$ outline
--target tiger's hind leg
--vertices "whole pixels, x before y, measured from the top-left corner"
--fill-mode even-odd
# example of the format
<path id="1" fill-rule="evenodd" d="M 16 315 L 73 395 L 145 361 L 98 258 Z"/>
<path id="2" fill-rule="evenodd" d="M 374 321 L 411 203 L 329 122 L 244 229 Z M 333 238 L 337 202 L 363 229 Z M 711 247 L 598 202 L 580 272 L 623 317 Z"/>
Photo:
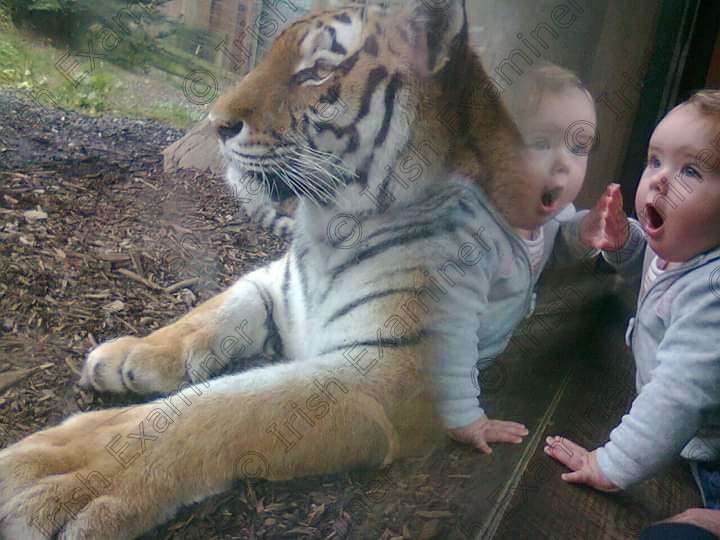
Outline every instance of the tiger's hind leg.
<path id="1" fill-rule="evenodd" d="M 382 362 L 364 376 L 335 353 L 314 360 L 278 364 L 208 381 L 165 399 L 135 406 L 78 414 L 58 426 L 33 435 L 0 452 L 0 532 L 8 538 L 45 538 L 59 533 L 59 539 L 130 539 L 169 519 L 179 507 L 227 489 L 236 481 L 255 483 L 346 470 L 357 467 L 377 467 L 436 443 L 441 438 L 417 363 L 424 353 L 419 346 L 385 352 Z"/>

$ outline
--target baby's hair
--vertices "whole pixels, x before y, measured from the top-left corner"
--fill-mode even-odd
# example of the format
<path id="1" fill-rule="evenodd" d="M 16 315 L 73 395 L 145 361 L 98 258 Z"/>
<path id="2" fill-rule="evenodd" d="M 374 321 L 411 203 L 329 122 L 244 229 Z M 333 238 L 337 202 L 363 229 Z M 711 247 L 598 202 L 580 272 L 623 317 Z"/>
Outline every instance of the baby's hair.
<path id="1" fill-rule="evenodd" d="M 695 105 L 703 115 L 708 116 L 711 120 L 717 124 L 720 124 L 720 90 L 708 89 L 696 91 L 683 105 Z"/>
<path id="2" fill-rule="evenodd" d="M 587 89 L 578 76 L 571 71 L 558 65 L 547 63 L 530 70 L 522 76 L 527 78 L 521 86 L 525 86 L 524 90 L 527 92 L 526 98 L 530 98 L 530 101 L 539 101 L 545 92 L 559 92 L 567 88 L 577 88 L 589 93 Z"/>
<path id="3" fill-rule="evenodd" d="M 549 93 L 557 94 L 569 88 L 575 88 L 584 92 L 594 107 L 594 101 L 591 94 L 577 74 L 567 69 L 553 63 L 544 63 L 527 70 L 520 75 L 515 83 L 518 87 L 512 92 L 514 105 L 511 109 L 516 117 L 521 121 L 526 118 L 537 113 L 542 98 Z"/>

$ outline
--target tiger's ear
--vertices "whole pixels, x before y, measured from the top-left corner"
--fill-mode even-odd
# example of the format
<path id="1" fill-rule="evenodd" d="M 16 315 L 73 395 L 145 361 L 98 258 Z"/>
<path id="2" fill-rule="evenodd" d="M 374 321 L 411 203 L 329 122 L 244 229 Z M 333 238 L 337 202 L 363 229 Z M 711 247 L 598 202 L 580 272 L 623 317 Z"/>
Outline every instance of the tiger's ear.
<path id="1" fill-rule="evenodd" d="M 400 12 L 399 29 L 408 36 L 412 53 L 411 61 L 422 75 L 434 75 L 443 69 L 453 56 L 456 49 L 467 45 L 468 33 L 465 0 L 410 0 Z"/>

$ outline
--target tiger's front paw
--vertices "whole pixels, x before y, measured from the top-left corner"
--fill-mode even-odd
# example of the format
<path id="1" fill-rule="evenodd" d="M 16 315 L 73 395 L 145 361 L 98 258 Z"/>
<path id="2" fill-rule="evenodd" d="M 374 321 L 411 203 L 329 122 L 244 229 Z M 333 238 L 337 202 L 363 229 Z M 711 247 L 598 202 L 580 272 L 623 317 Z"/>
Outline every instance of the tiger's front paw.
<path id="1" fill-rule="evenodd" d="M 126 336 L 110 342 L 103 343 L 90 353 L 82 369 L 80 385 L 100 391 L 119 393 L 135 392 L 141 394 L 167 393 L 177 389 L 178 385 L 187 378 L 185 363 L 181 349 L 177 344 L 153 342 L 151 339 Z"/>

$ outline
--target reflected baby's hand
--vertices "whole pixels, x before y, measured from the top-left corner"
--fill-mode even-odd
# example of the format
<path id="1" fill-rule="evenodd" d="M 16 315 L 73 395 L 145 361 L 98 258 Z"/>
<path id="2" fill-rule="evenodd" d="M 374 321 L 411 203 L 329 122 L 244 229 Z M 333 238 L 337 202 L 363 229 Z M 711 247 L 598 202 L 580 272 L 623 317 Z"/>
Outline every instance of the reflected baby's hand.
<path id="1" fill-rule="evenodd" d="M 618 251 L 627 243 L 629 236 L 629 221 L 623 209 L 623 201 L 619 184 L 610 184 L 591 211 L 584 218 L 580 227 L 580 239 L 587 247 L 608 251 Z"/>
<path id="2" fill-rule="evenodd" d="M 491 420 L 484 416 L 471 424 L 462 428 L 454 429 L 449 431 L 451 438 L 461 442 L 473 445 L 484 453 L 488 454 L 493 451 L 487 443 L 507 443 L 518 444 L 522 442 L 522 437 L 528 435 L 528 429 L 523 425 L 516 422 L 496 420 Z"/>

